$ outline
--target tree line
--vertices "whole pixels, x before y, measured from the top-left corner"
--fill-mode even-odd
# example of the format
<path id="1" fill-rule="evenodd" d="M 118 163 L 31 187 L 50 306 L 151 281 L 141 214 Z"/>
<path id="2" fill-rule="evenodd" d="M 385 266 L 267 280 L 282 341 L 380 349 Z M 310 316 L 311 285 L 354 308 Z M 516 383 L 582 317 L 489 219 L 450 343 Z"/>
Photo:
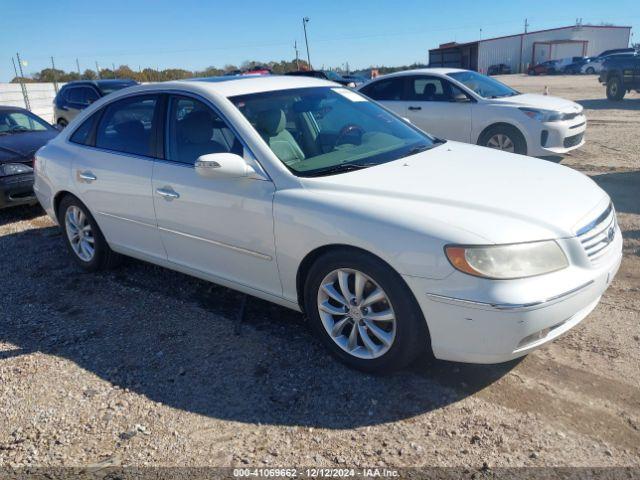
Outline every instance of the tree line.
<path id="1" fill-rule="evenodd" d="M 222 68 L 211 66 L 204 69 L 194 71 L 177 68 L 172 68 L 160 70 L 149 68 L 135 70 L 126 65 L 122 65 L 115 69 L 100 68 L 99 71 L 88 69 L 81 73 L 74 71 L 66 71 L 59 69 L 45 68 L 38 72 L 32 73 L 30 77 L 21 78 L 15 76 L 10 83 L 19 83 L 22 79 L 23 83 L 31 83 L 40 82 L 44 83 L 57 82 L 63 83 L 80 80 L 115 79 L 132 79 L 138 82 L 158 82 L 191 78 L 220 76 L 227 74 L 250 70 L 259 67 L 267 66 L 274 74 L 283 74 L 287 72 L 298 70 L 308 70 L 308 63 L 302 59 L 289 61 L 284 60 L 273 62 L 246 61 L 239 65 L 226 65 Z M 380 74 L 384 74 L 406 69 L 424 67 L 425 65 L 415 63 L 411 65 L 392 67 L 374 67 Z"/>

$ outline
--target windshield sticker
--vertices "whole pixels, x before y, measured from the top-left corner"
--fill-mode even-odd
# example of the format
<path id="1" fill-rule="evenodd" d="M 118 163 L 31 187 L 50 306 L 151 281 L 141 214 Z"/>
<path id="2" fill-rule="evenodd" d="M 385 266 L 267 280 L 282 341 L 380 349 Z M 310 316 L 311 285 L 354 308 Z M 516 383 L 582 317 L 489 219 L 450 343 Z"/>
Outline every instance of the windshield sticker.
<path id="1" fill-rule="evenodd" d="M 348 89 L 344 88 L 332 88 L 333 91 L 352 101 L 353 102 L 367 102 L 368 100 L 360 95 Z"/>

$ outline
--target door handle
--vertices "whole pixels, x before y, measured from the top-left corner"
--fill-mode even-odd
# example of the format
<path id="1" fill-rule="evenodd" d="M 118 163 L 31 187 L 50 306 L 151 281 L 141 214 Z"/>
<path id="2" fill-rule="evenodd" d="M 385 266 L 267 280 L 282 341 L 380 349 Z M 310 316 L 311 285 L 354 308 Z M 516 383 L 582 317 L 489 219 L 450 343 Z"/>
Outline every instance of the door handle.
<path id="1" fill-rule="evenodd" d="M 160 188 L 156 189 L 156 193 L 164 198 L 168 201 L 179 198 L 180 196 L 179 194 L 169 187 L 163 187 L 165 188 Z"/>
<path id="2" fill-rule="evenodd" d="M 412 111 L 418 111 L 422 109 L 420 106 L 409 106 L 408 109 Z"/>
<path id="3" fill-rule="evenodd" d="M 77 175 L 79 180 L 86 183 L 90 183 L 97 180 L 97 178 L 92 172 L 88 171 L 79 171 Z"/>

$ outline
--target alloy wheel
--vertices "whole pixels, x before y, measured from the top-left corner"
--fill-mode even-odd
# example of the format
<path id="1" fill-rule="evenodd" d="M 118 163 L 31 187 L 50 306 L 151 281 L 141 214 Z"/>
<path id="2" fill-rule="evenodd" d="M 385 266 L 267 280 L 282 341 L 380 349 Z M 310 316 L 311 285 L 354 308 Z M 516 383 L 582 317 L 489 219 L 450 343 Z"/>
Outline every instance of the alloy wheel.
<path id="1" fill-rule="evenodd" d="M 95 254 L 95 241 L 92 230 L 91 225 L 87 216 L 79 207 L 72 205 L 67 209 L 65 216 L 65 230 L 71 246 L 76 255 L 84 262 L 90 262 L 93 258 Z"/>
<path id="2" fill-rule="evenodd" d="M 330 338 L 343 350 L 356 357 L 364 359 L 373 359 L 384 355 L 393 345 L 396 334 L 396 316 L 387 294 L 373 279 L 362 272 L 354 269 L 340 268 L 329 273 L 322 281 L 318 293 L 317 306 L 322 323 Z"/>
<path id="3" fill-rule="evenodd" d="M 493 148 L 504 151 L 514 153 L 515 151 L 515 146 L 512 140 L 505 134 L 500 133 L 494 135 L 488 140 L 487 145 L 488 147 Z"/>

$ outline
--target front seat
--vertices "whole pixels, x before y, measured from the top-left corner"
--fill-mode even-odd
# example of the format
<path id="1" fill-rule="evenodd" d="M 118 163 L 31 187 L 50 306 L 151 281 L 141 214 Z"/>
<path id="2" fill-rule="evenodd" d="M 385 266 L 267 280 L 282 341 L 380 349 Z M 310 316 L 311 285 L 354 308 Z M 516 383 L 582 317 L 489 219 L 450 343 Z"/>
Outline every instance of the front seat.
<path id="1" fill-rule="evenodd" d="M 257 130 L 278 158 L 286 164 L 292 164 L 305 159 L 304 153 L 294 138 L 286 129 L 286 117 L 284 112 L 279 109 L 270 109 L 258 113 L 257 118 Z"/>
<path id="2" fill-rule="evenodd" d="M 179 140 L 176 145 L 176 152 L 173 152 L 181 162 L 194 164 L 198 157 L 206 154 L 227 152 L 228 148 L 212 139 L 214 124 L 214 118 L 209 112 L 202 110 L 197 110 L 188 114 L 179 124 Z"/>

